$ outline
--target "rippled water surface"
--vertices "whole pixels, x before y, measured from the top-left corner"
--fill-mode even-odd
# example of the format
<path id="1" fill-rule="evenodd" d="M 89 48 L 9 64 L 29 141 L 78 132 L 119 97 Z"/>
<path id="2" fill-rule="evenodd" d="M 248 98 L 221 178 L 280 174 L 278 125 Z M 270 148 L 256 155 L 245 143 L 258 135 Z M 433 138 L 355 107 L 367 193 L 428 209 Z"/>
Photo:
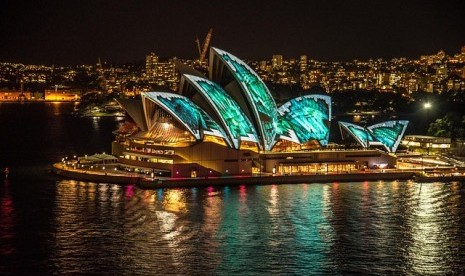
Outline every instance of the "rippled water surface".
<path id="1" fill-rule="evenodd" d="M 118 123 L 113 118 L 99 119 L 76 118 L 66 115 L 72 106 L 55 106 L 50 104 L 8 105 L 0 104 L 0 122 L 3 128 L 12 128 L 11 134 L 0 136 L 0 166 L 11 166 L 12 174 L 8 181 L 0 180 L 0 274 L 103 274 L 136 275 L 193 274 L 211 275 L 258 274 L 338 275 L 357 274 L 398 275 L 461 275 L 465 273 L 465 185 L 461 183 L 440 183 L 422 184 L 410 182 L 381 182 L 241 186 L 180 189 L 141 190 L 136 187 L 82 182 L 59 179 L 49 173 L 48 164 L 59 159 L 61 155 L 92 153 L 100 149 L 109 151 L 111 132 Z"/>

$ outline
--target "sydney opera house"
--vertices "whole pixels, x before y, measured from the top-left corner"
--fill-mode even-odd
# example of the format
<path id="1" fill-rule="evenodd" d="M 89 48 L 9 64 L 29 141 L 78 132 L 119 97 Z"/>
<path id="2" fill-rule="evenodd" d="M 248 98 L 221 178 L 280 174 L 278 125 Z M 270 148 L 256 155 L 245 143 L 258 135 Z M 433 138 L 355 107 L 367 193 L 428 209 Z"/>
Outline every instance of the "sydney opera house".
<path id="1" fill-rule="evenodd" d="M 174 177 L 193 177 L 262 174 L 295 174 L 341 172 L 348 172 L 370 167 L 395 167 L 396 161 L 395 152 L 408 123 L 407 121 L 391 121 L 368 127 L 363 127 L 340 121 L 339 125 L 343 138 L 352 139 L 360 145 L 358 149 L 335 149 L 329 146 L 329 135 L 331 119 L 331 98 L 327 95 L 307 95 L 295 98 L 278 107 L 266 85 L 250 67 L 232 54 L 216 48 L 211 48 L 210 52 L 208 77 L 186 66 L 178 68 L 182 76 L 178 93 L 161 91 L 142 93 L 140 100 L 118 99 L 119 104 L 126 110 L 128 120 L 115 132 L 116 138 L 112 148 L 114 155 L 119 156 L 119 162 L 127 169 L 141 172 Z"/>

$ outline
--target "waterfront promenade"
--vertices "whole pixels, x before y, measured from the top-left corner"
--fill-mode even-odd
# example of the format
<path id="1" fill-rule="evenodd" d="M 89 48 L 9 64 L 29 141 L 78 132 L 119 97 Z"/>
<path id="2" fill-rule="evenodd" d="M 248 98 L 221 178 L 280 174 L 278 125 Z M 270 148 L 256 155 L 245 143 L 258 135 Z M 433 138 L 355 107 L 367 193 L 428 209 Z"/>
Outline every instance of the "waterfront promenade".
<path id="1" fill-rule="evenodd" d="M 78 169 L 60 162 L 53 164 L 53 172 L 62 177 L 67 178 L 84 181 L 121 184 L 135 184 L 142 188 L 148 189 L 163 188 L 197 187 L 210 186 L 237 185 L 274 184 L 320 183 L 374 181 L 383 180 L 389 181 L 400 180 L 413 180 L 421 176 L 418 172 L 395 170 L 382 172 L 380 171 L 364 171 L 352 173 L 326 174 L 284 175 L 251 175 L 235 176 L 192 178 L 152 178 L 145 175 L 131 173 L 109 169 Z"/>
<path id="2" fill-rule="evenodd" d="M 52 171 L 56 174 L 62 177 L 72 179 L 83 181 L 94 182 L 110 183 L 119 184 L 136 184 L 141 180 L 141 176 L 137 174 L 120 171 L 111 170 L 110 166 L 107 170 L 101 169 L 78 169 L 60 162 L 53 164 Z"/>

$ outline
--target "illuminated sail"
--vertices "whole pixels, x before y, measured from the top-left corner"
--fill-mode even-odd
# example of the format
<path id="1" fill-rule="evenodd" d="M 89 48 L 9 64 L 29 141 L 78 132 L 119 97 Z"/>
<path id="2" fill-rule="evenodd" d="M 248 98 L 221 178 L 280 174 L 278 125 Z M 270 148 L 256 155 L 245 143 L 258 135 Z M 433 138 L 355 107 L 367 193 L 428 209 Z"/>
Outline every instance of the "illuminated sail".
<path id="1" fill-rule="evenodd" d="M 345 122 L 339 122 L 340 128 L 345 130 L 359 143 L 366 148 L 372 145 L 381 145 L 385 147 L 388 152 L 395 152 L 404 134 L 409 122 L 400 120 L 401 121 L 388 121 L 373 125 L 365 128 L 357 125 Z"/>
<path id="2" fill-rule="evenodd" d="M 184 75 L 185 79 L 192 84 L 214 110 L 217 116 L 221 121 L 221 123 L 228 134 L 230 139 L 233 143 L 235 148 L 239 150 L 241 141 L 248 141 L 258 143 L 258 138 L 252 124 L 240 108 L 233 98 L 228 95 L 227 92 L 218 85 L 206 79 L 190 75 Z"/>
<path id="3" fill-rule="evenodd" d="M 404 120 L 397 120 L 395 121 L 388 121 L 373 125 L 368 128 L 374 137 L 384 145 L 389 152 L 395 152 L 401 141 L 409 122 Z"/>
<path id="4" fill-rule="evenodd" d="M 211 47 L 212 50 L 220 60 L 224 63 L 240 86 L 241 87 L 242 97 L 247 102 L 246 106 L 250 109 L 248 113 L 251 114 L 250 119 L 256 128 L 262 144 L 265 150 L 270 150 L 276 142 L 279 121 L 277 107 L 267 87 L 260 78 L 249 66 L 239 59 L 231 54 L 221 50 Z"/>
<path id="5" fill-rule="evenodd" d="M 186 97 L 177 94 L 162 92 L 147 92 L 142 94 L 144 108 L 147 117 L 150 117 L 149 103 L 152 102 L 161 107 L 180 122 L 197 140 L 202 140 L 204 134 L 206 134 L 222 138 L 231 146 L 230 142 L 224 131 L 208 114 Z M 150 118 L 147 118 L 147 122 L 152 122 Z M 148 123 L 149 130 L 151 127 L 150 123 Z"/>
<path id="6" fill-rule="evenodd" d="M 328 144 L 329 136 L 329 131 L 331 115 L 331 100 L 329 96 L 321 95 L 307 95 L 290 100 L 282 105 L 278 110 L 281 119 L 280 122 L 280 130 L 281 138 L 302 144 L 316 139 L 321 145 L 325 146 Z"/>

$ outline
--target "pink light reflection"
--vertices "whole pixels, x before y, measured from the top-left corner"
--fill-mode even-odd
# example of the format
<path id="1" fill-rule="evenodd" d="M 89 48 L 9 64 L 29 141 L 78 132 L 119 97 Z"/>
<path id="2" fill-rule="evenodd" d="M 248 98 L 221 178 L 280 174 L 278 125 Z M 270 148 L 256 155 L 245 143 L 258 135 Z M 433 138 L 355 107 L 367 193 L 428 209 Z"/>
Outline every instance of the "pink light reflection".
<path id="1" fill-rule="evenodd" d="M 126 198 L 132 198 L 134 195 L 134 186 L 132 185 L 127 185 L 125 189 L 125 194 Z"/>
<path id="2" fill-rule="evenodd" d="M 240 194 L 240 198 L 241 200 L 245 200 L 246 196 L 246 187 L 245 185 L 241 185 L 239 186 Z"/>
<path id="3" fill-rule="evenodd" d="M 14 239 L 14 233 L 13 229 L 15 226 L 14 215 L 15 217 L 15 211 L 12 199 L 8 191 L 9 181 L 5 179 L 4 184 L 5 184 L 2 188 L 3 195 L 0 199 L 0 236 L 3 241 L 0 245 L 0 256 L 4 256 L 13 254 L 17 250 L 8 242 Z"/>

